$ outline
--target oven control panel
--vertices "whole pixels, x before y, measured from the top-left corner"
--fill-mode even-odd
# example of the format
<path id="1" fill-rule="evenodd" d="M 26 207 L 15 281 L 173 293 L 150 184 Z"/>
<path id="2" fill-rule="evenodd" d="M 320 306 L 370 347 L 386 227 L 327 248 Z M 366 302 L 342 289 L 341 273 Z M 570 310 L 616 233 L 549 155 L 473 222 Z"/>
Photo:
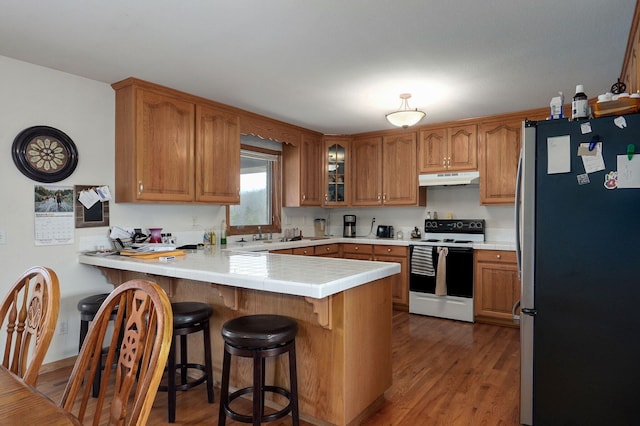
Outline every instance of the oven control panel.
<path id="1" fill-rule="evenodd" d="M 424 233 L 444 233 L 479 234 L 484 234 L 485 230 L 485 219 L 427 219 L 425 222 Z"/>

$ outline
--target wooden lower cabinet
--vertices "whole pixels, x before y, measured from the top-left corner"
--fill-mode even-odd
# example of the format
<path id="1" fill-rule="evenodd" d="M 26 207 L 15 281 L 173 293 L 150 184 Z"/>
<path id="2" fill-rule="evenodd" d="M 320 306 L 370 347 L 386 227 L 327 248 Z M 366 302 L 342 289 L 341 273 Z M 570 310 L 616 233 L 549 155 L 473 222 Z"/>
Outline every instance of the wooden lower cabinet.
<path id="1" fill-rule="evenodd" d="M 520 298 L 520 282 L 517 269 L 516 256 L 515 251 L 481 250 L 475 250 L 474 314 L 475 321 L 510 326 L 518 326 L 514 323 L 512 310 L 514 305 Z"/>
<path id="2" fill-rule="evenodd" d="M 409 272 L 408 261 L 409 263 L 408 247 L 391 245 L 373 245 L 373 260 L 377 261 L 392 262 L 400 263 L 401 269 L 400 274 L 392 276 L 392 300 L 394 309 L 408 311 L 409 305 Z"/>

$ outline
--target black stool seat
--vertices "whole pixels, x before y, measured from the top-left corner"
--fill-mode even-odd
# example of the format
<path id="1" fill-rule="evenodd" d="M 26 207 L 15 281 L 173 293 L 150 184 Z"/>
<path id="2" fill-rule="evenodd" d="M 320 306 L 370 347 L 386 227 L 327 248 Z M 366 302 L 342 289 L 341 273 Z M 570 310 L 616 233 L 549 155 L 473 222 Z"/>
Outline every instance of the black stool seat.
<path id="1" fill-rule="evenodd" d="M 79 300 L 77 304 L 77 308 L 80 313 L 81 317 L 81 321 L 91 322 L 94 318 L 103 302 L 104 302 L 109 295 L 109 293 L 105 293 L 103 294 L 98 294 L 89 296 Z M 113 310 L 111 319 L 115 319 L 114 315 L 117 313 L 117 307 Z M 80 345 L 84 339 L 84 336 L 82 336 Z"/>
<path id="2" fill-rule="evenodd" d="M 171 304 L 173 313 L 173 337 L 167 363 L 167 381 L 158 387 L 159 391 L 168 391 L 168 423 L 175 423 L 176 411 L 176 391 L 185 391 L 206 382 L 208 402 L 214 403 L 213 384 L 213 374 L 209 323 L 209 319 L 213 314 L 213 309 L 209 304 L 200 302 L 175 302 Z M 204 355 L 204 364 L 188 362 L 187 335 L 201 331 L 203 335 Z M 189 370 L 198 370 L 200 375 L 196 379 L 188 377 Z M 180 363 L 176 362 L 176 345 L 179 339 L 180 353 Z M 176 375 L 178 371 L 179 379 L 176 383 Z"/>
<path id="3" fill-rule="evenodd" d="M 290 318 L 284 316 L 268 314 L 260 314 L 239 317 L 228 321 L 222 327 L 222 336 L 225 341 L 233 346 L 243 348 L 268 348 L 278 346 L 287 343 L 295 338 L 298 328 L 297 323 Z"/>
<path id="4" fill-rule="evenodd" d="M 96 314 L 102 304 L 106 299 L 109 295 L 109 293 L 102 294 L 98 294 L 89 296 L 82 299 L 78 302 L 77 307 L 78 311 L 82 313 L 86 312 L 87 313 L 91 313 Z"/>
<path id="5" fill-rule="evenodd" d="M 176 303 L 172 303 L 173 317 L 173 325 L 177 328 L 189 326 L 208 320 L 214 312 L 211 306 L 205 303 L 195 302 L 178 302 Z"/>
<path id="6" fill-rule="evenodd" d="M 276 420 L 291 413 L 293 425 L 299 425 L 295 339 L 298 329 L 297 321 L 285 316 L 268 314 L 258 314 L 239 317 L 228 321 L 223 324 L 221 332 L 224 342 L 224 351 L 218 425 L 225 426 L 227 417 L 234 420 L 255 425 Z M 289 360 L 289 378 L 290 389 L 279 386 L 265 384 L 265 358 L 278 356 L 282 354 L 288 354 Z M 253 358 L 253 382 L 251 386 L 245 387 L 229 393 L 229 382 L 231 366 L 231 356 Z M 269 414 L 265 413 L 265 396 L 267 392 L 281 395 L 288 400 L 287 406 Z M 240 413 L 229 406 L 237 397 L 252 394 L 253 407 L 251 415 Z"/>

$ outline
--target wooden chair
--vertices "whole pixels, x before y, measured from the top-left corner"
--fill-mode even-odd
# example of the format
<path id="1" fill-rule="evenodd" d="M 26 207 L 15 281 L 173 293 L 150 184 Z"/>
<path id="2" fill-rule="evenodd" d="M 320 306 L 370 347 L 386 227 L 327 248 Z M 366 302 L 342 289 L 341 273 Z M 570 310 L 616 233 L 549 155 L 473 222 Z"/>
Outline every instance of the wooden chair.
<path id="1" fill-rule="evenodd" d="M 99 309 L 89 329 L 69 379 L 60 404 L 62 408 L 72 413 L 84 424 L 86 417 L 92 418 L 93 425 L 104 424 L 102 417 L 108 417 L 108 425 L 145 425 L 161 380 L 171 345 L 173 325 L 173 317 L 170 302 L 164 290 L 156 284 L 145 280 L 131 280 L 115 288 Z M 100 358 L 103 354 L 103 344 L 108 328 L 112 332 L 107 354 L 98 397 L 91 398 L 93 382 Z M 118 309 L 113 330 L 108 325 L 116 305 Z M 122 343 L 118 346 L 118 337 L 122 331 Z M 115 369 L 109 367 L 115 365 Z"/>
<path id="2" fill-rule="evenodd" d="M 6 331 L 6 338 L 2 365 L 32 386 L 36 385 L 39 371 L 54 334 L 59 312 L 60 299 L 59 280 L 54 271 L 45 267 L 35 266 L 24 272 L 18 279 L 10 291 L 5 297 L 0 306 L 0 319 L 2 326 Z"/>

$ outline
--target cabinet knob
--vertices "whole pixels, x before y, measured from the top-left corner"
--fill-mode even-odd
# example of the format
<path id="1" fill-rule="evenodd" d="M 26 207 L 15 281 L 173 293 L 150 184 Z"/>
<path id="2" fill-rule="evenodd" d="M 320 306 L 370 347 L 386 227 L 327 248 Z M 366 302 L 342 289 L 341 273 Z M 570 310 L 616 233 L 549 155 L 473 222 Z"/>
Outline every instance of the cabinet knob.
<path id="1" fill-rule="evenodd" d="M 388 248 L 387 251 L 389 253 L 393 250 L 390 248 Z"/>
<path id="2" fill-rule="evenodd" d="M 305 249 L 303 252 L 304 255 L 305 253 L 305 255 L 309 252 Z"/>
<path id="3" fill-rule="evenodd" d="M 139 181 L 138 184 L 139 186 L 138 195 L 142 194 L 144 187 L 142 181 Z"/>
<path id="4" fill-rule="evenodd" d="M 306 194 L 302 194 L 302 201 L 305 201 L 306 199 Z"/>
<path id="5" fill-rule="evenodd" d="M 384 202 L 385 200 L 386 202 L 386 193 L 383 193 L 383 198 L 382 196 Z"/>
<path id="6" fill-rule="evenodd" d="M 329 249 L 331 248 L 327 247 L 325 249 L 327 252 L 331 250 Z"/>
<path id="7" fill-rule="evenodd" d="M 354 248 L 355 251 L 359 250 L 359 248 L 360 247 L 356 246 Z"/>
<path id="8" fill-rule="evenodd" d="M 377 195 L 377 200 L 380 201 L 381 199 L 381 195 L 379 192 Z"/>
<path id="9" fill-rule="evenodd" d="M 496 258 L 500 259 L 501 258 L 501 254 L 497 254 L 496 257 Z"/>

